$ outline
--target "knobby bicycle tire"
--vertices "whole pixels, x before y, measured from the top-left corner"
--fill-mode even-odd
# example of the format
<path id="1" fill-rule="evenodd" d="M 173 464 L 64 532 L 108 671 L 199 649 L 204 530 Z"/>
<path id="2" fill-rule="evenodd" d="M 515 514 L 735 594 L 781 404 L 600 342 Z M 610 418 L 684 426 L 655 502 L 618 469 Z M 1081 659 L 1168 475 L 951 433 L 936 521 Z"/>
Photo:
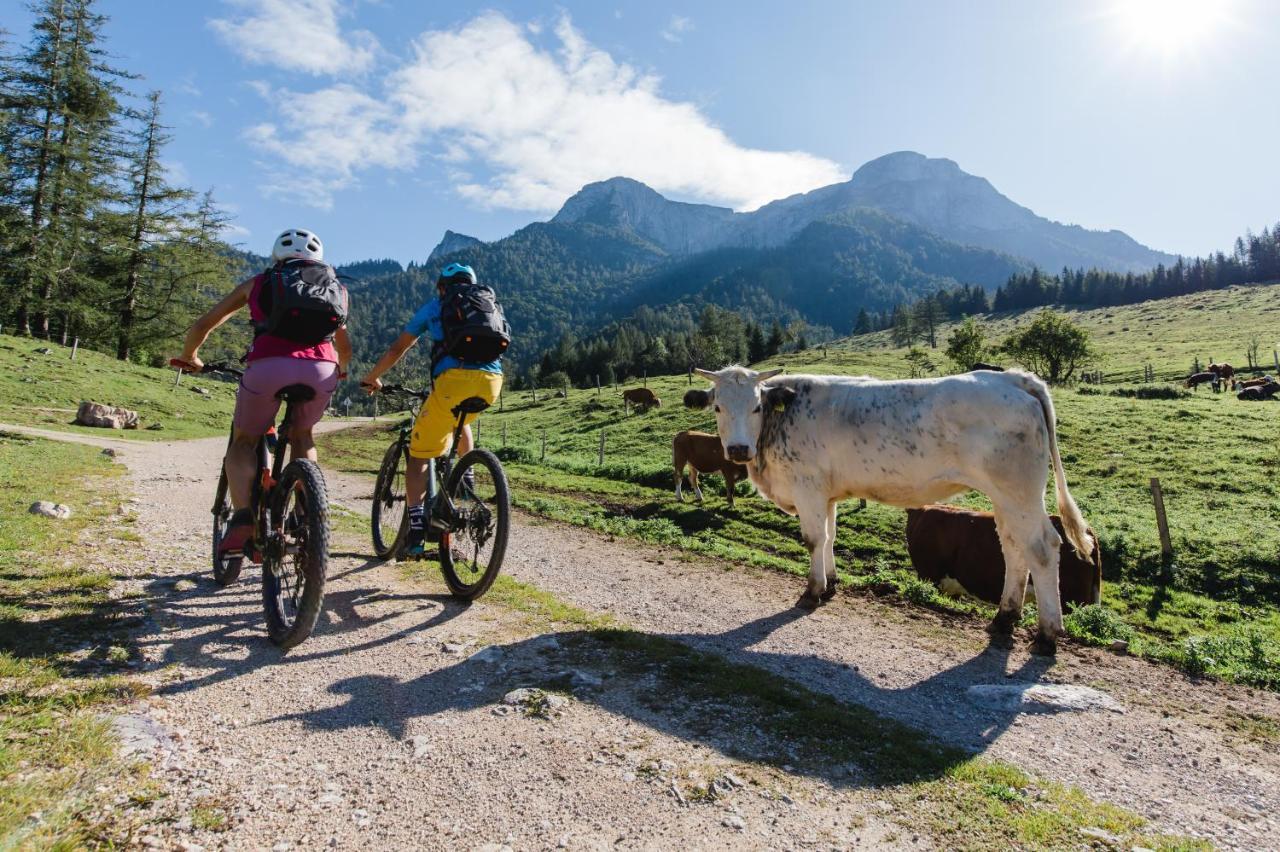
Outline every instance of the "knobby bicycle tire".
<path id="1" fill-rule="evenodd" d="M 404 443 L 398 438 L 388 449 L 381 464 L 375 485 L 371 515 L 371 528 L 373 548 L 378 558 L 385 559 L 393 557 L 402 546 L 407 526 L 406 503 L 402 478 L 400 493 L 395 493 L 396 479 L 404 462 Z M 384 515 L 387 521 L 392 522 L 392 517 L 397 510 L 396 503 L 398 503 L 399 521 L 395 521 L 397 532 L 389 542 L 385 539 L 383 527 Z"/>
<path id="2" fill-rule="evenodd" d="M 476 600 L 492 586 L 500 572 L 508 541 L 511 513 L 508 482 L 502 465 L 494 454 L 485 449 L 473 449 L 459 460 L 451 471 L 445 486 L 450 499 L 458 502 L 462 496 L 463 475 L 469 470 L 483 468 L 491 479 L 494 492 L 491 499 L 483 503 L 492 516 L 492 550 L 479 577 L 462 577 L 455 562 L 455 549 L 461 550 L 468 545 L 467 528 L 459 526 L 442 536 L 439 547 L 441 569 L 447 586 L 454 596 L 466 600 Z"/>
<path id="3" fill-rule="evenodd" d="M 215 497 L 215 509 L 213 513 L 212 547 L 211 552 L 212 567 L 214 580 L 221 587 L 225 587 L 236 581 L 240 574 L 244 556 L 222 557 L 219 553 L 219 547 L 233 512 L 228 493 L 228 486 L 225 471 L 221 474 Z"/>
<path id="4" fill-rule="evenodd" d="M 262 568 L 263 600 L 268 632 L 273 643 L 286 650 L 296 646 L 309 637 L 318 618 L 323 602 L 329 544 L 329 523 L 326 487 L 322 472 L 316 463 L 306 459 L 297 459 L 286 466 L 272 495 L 271 525 L 275 534 L 284 529 L 284 540 L 279 548 L 268 546 Z M 301 507 L 301 511 L 291 508 L 290 496 L 297 498 L 291 505 Z"/>

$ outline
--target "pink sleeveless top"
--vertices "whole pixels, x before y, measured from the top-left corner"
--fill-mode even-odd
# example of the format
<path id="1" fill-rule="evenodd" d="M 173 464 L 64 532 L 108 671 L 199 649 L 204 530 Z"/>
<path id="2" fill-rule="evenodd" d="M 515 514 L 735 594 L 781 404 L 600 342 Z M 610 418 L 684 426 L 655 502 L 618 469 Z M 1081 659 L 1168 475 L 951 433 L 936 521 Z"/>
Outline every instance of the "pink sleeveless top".
<path id="1" fill-rule="evenodd" d="M 316 345 L 308 346 L 266 333 L 257 335 L 253 341 L 245 358 L 246 362 L 268 358 L 285 357 L 305 360 L 338 362 L 336 348 L 331 340 Z M 248 303 L 251 320 L 256 324 L 265 323 L 266 315 L 260 305 L 261 289 L 266 279 L 265 273 L 254 276 Z"/>

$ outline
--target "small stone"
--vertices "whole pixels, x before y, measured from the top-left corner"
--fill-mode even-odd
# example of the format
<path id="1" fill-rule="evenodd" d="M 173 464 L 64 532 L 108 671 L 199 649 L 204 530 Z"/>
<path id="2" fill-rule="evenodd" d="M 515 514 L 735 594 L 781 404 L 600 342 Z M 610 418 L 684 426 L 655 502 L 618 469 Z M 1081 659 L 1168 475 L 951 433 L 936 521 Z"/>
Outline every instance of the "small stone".
<path id="1" fill-rule="evenodd" d="M 489 663 L 496 663 L 500 661 L 502 656 L 502 652 L 497 646 L 490 646 L 472 655 L 469 659 L 470 662 Z"/>
<path id="2" fill-rule="evenodd" d="M 164 844 L 160 838 L 153 835 L 146 835 L 140 838 L 141 845 L 148 848 L 161 848 Z"/>
<path id="3" fill-rule="evenodd" d="M 186 592 L 191 591 L 197 588 L 197 584 L 193 580 L 184 578 L 174 583 L 174 590 L 177 592 Z"/>
<path id="4" fill-rule="evenodd" d="M 117 455 L 117 451 L 112 448 L 104 448 L 101 454 L 114 459 Z"/>
<path id="5" fill-rule="evenodd" d="M 625 782 L 633 782 L 637 779 L 636 773 L 628 771 L 624 773 L 622 777 Z"/>
<path id="6" fill-rule="evenodd" d="M 272 852 L 290 852 L 293 848 L 293 843 L 289 841 L 279 841 L 272 848 Z"/>
<path id="7" fill-rule="evenodd" d="M 732 773 L 726 772 L 722 777 L 727 783 L 736 788 L 742 788 L 746 786 L 746 782 Z"/>
<path id="8" fill-rule="evenodd" d="M 1110 650 L 1116 653 L 1123 654 L 1128 652 L 1129 644 L 1127 641 L 1118 639 L 1111 642 L 1110 646 Z"/>
<path id="9" fill-rule="evenodd" d="M 461 654 L 466 650 L 467 645 L 461 643 L 451 642 L 446 642 L 441 645 L 443 651 L 448 654 Z"/>
<path id="10" fill-rule="evenodd" d="M 316 800 L 319 805 L 334 805 L 342 803 L 342 795 L 331 792 L 323 794 Z"/>
<path id="11" fill-rule="evenodd" d="M 146 429 L 150 431 L 159 431 L 164 429 L 163 424 L 159 423 L 154 423 L 147 426 Z"/>
<path id="12" fill-rule="evenodd" d="M 428 755 L 432 749 L 431 738 L 425 735 L 416 735 L 411 738 L 411 743 L 413 747 L 413 758 L 420 759 Z"/>
<path id="13" fill-rule="evenodd" d="M 60 520 L 68 518 L 72 515 L 72 510 L 67 505 L 46 501 L 37 501 L 30 506 L 29 513 Z"/>
<path id="14" fill-rule="evenodd" d="M 1081 836 L 1098 841 L 1112 847 L 1118 847 L 1120 843 L 1120 838 L 1115 835 L 1100 828 L 1094 827 L 1090 827 L 1079 830 Z"/>
<path id="15" fill-rule="evenodd" d="M 731 828 L 738 831 L 744 831 L 746 828 L 746 824 L 742 817 L 736 814 L 729 814 L 723 818 L 722 823 L 725 827 Z"/>

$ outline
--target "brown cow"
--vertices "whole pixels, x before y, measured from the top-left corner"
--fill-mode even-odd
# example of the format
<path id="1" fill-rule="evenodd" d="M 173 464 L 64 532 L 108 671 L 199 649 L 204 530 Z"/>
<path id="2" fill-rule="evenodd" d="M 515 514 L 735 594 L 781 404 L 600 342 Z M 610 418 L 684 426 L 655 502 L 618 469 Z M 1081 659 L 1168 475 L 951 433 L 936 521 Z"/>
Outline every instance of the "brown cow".
<path id="1" fill-rule="evenodd" d="M 1209 372 L 1213 372 L 1223 383 L 1234 380 L 1235 370 L 1229 363 L 1215 364 L 1211 363 L 1207 368 Z"/>
<path id="2" fill-rule="evenodd" d="M 625 401 L 636 407 L 642 407 L 646 408 L 652 406 L 657 407 L 661 407 L 661 401 L 654 393 L 651 389 L 643 388 L 634 388 L 623 391 L 622 395 Z"/>
<path id="3" fill-rule="evenodd" d="M 1216 374 L 1208 371 L 1203 371 L 1192 375 L 1187 378 L 1184 387 L 1195 389 L 1201 384 L 1217 380 Z"/>
<path id="4" fill-rule="evenodd" d="M 1280 382 L 1273 381 L 1268 383 L 1246 387 L 1237 394 L 1238 399 L 1244 401 L 1260 401 L 1270 399 L 1280 392 Z"/>
<path id="5" fill-rule="evenodd" d="M 1243 390 L 1249 388 L 1262 386 L 1270 383 L 1274 381 L 1271 377 L 1267 376 L 1252 378 L 1233 382 L 1233 389 L 1238 390 Z"/>
<path id="6" fill-rule="evenodd" d="M 949 580 L 958 583 L 968 594 L 998 605 L 1004 587 L 1005 569 L 1001 546 L 992 513 L 972 511 L 946 505 L 930 505 L 920 509 L 907 509 L 907 544 L 913 566 L 919 576 L 946 590 Z M 1059 585 L 1062 602 L 1082 605 L 1100 602 L 1101 558 L 1096 536 L 1092 530 L 1087 531 L 1094 547 L 1086 559 L 1067 542 L 1059 515 L 1051 515 L 1050 519 L 1062 540 L 1060 552 Z"/>
<path id="7" fill-rule="evenodd" d="M 696 431 L 681 431 L 673 437 L 673 465 L 675 472 L 675 492 L 678 500 L 683 501 L 683 481 L 686 465 L 689 469 L 688 478 L 699 502 L 704 499 L 698 481 L 698 474 L 719 473 L 725 477 L 727 504 L 732 509 L 734 502 L 734 490 L 736 482 L 747 477 L 746 466 L 726 460 L 720 436 Z"/>

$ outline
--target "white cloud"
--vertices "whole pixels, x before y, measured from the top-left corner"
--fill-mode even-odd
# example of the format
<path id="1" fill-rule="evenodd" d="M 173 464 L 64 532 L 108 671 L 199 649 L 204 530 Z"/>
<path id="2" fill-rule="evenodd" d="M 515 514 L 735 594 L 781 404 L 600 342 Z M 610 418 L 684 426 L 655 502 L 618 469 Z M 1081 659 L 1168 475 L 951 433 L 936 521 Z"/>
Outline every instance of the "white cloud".
<path id="1" fill-rule="evenodd" d="M 206 129 L 211 127 L 214 122 L 212 115 L 206 111 L 200 110 L 194 110 L 189 113 L 190 118 L 195 122 L 199 124 Z"/>
<path id="2" fill-rule="evenodd" d="M 695 29 L 693 21 L 687 17 L 673 14 L 666 27 L 661 32 L 662 38 L 669 42 L 676 43 L 682 41 L 684 34 Z"/>
<path id="3" fill-rule="evenodd" d="M 545 49 L 532 42 L 529 30 L 496 13 L 484 13 L 454 30 L 423 33 L 414 43 L 412 57 L 381 80 L 376 94 L 343 83 L 305 95 L 279 89 L 261 92 L 280 109 L 282 122 L 261 124 L 248 131 L 251 142 L 283 162 L 269 188 L 324 206 L 332 203 L 332 192 L 355 185 L 359 172 L 370 167 L 411 169 L 424 153 L 441 163 L 456 193 L 482 206 L 550 212 L 586 183 L 625 174 L 661 191 L 744 209 L 846 178 L 837 163 L 799 151 L 766 151 L 739 146 L 693 105 L 663 98 L 658 77 L 640 73 L 587 42 L 565 17 L 555 26 L 556 49 Z"/>
<path id="4" fill-rule="evenodd" d="M 217 19 L 209 21 L 209 26 L 247 62 L 274 65 L 284 69 L 314 75 L 360 74 L 372 68 L 380 47 L 373 34 L 362 30 L 343 34 L 338 21 L 346 12 L 340 0 L 225 0 L 245 13 L 235 20 Z"/>

